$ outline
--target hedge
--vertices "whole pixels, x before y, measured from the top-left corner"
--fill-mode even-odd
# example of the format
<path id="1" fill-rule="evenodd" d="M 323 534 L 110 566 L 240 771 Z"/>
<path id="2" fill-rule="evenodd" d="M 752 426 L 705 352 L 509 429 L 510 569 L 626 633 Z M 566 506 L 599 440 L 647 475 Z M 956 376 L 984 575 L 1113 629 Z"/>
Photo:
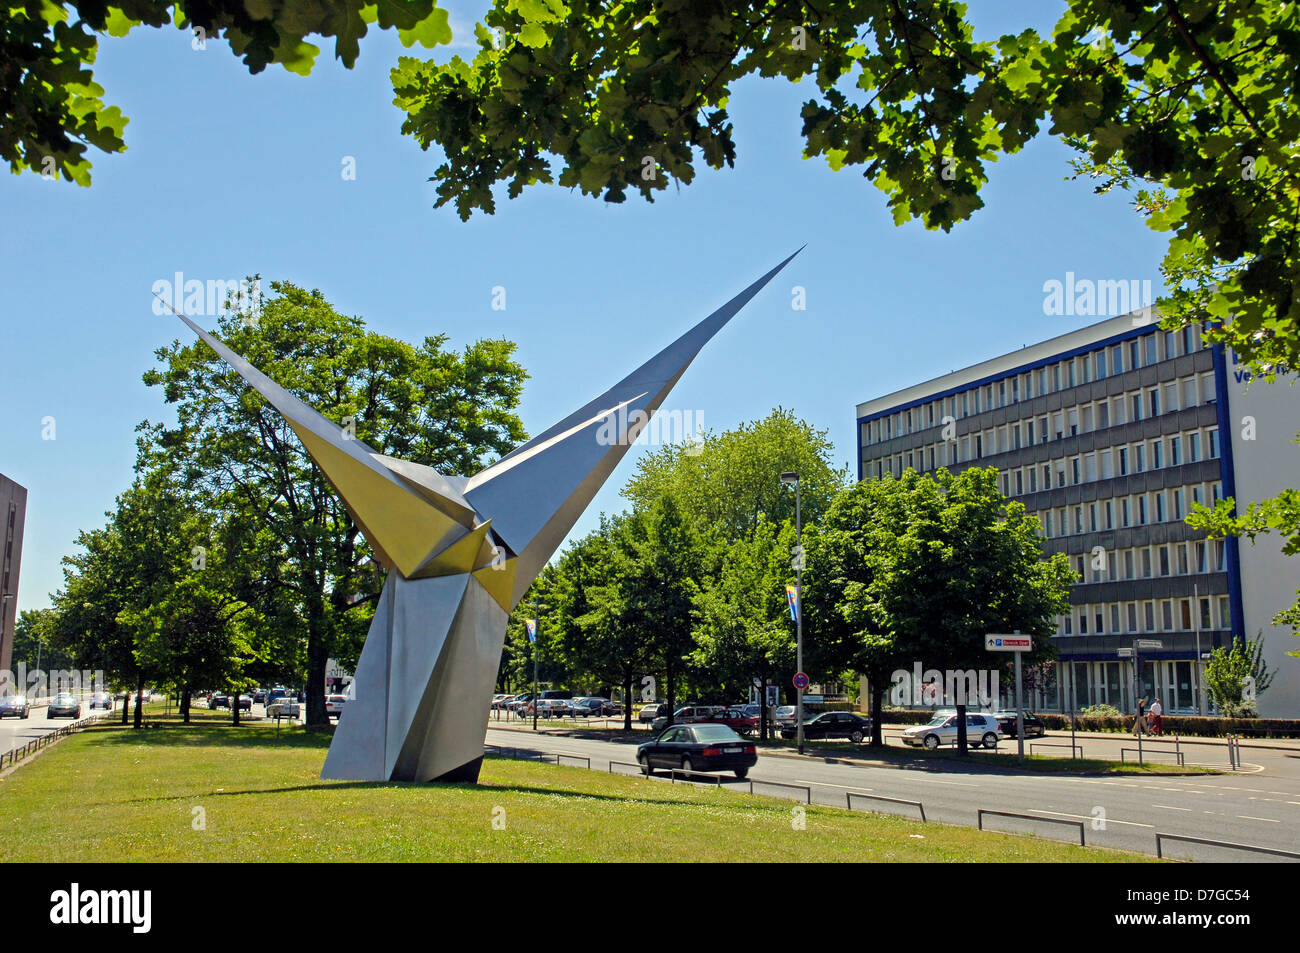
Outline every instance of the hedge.
<path id="1" fill-rule="evenodd" d="M 1241 718 L 1165 715 L 1162 719 L 1162 734 L 1167 735 L 1179 735 L 1209 737 L 1224 737 L 1231 734 L 1248 738 L 1300 738 L 1300 719 Z M 1080 731 L 1126 733 L 1132 730 L 1134 716 L 1102 717 L 1077 715 L 1074 728 Z M 933 710 L 886 709 L 884 715 L 886 722 L 902 724 L 925 724 L 933 717 Z M 1070 730 L 1070 715 L 1036 712 L 1036 716 L 1051 730 Z"/>

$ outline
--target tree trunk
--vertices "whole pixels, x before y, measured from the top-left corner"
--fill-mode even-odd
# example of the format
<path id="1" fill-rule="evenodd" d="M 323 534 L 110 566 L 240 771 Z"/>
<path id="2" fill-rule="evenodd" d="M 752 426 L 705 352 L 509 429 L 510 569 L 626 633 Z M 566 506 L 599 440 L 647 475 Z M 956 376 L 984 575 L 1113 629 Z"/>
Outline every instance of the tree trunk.
<path id="1" fill-rule="evenodd" d="M 130 694 L 124 692 L 124 696 L 122 706 L 122 718 L 121 722 L 122 726 L 126 726 L 128 723 L 128 717 L 130 706 Z"/>
<path id="2" fill-rule="evenodd" d="M 667 720 L 665 727 L 671 726 L 674 722 L 673 715 L 676 707 L 675 700 L 674 669 L 670 658 L 665 660 L 666 668 L 666 675 L 665 680 L 666 684 Z"/>
<path id="3" fill-rule="evenodd" d="M 191 691 L 188 683 L 183 686 L 181 694 L 181 710 L 182 720 L 184 724 L 190 724 Z"/>
<path id="4" fill-rule="evenodd" d="M 957 716 L 957 746 L 959 755 L 963 756 L 968 753 L 968 741 L 966 727 L 966 710 L 967 706 L 963 704 L 956 705 Z"/>
<path id="5" fill-rule="evenodd" d="M 237 690 L 231 693 L 232 723 L 237 726 L 240 724 L 239 705 L 240 694 Z"/>
<path id="6" fill-rule="evenodd" d="M 133 727 L 139 730 L 142 726 L 142 716 L 143 698 L 144 678 L 143 671 L 138 671 L 137 676 L 136 699 L 136 706 L 134 716 Z"/>
<path id="7" fill-rule="evenodd" d="M 629 732 L 632 731 L 632 697 L 634 674 L 630 669 L 625 672 L 624 677 L 623 691 L 624 695 L 624 730 Z"/>
<path id="8" fill-rule="evenodd" d="M 766 742 L 770 739 L 769 726 L 769 714 L 766 691 L 767 683 L 767 674 L 765 670 L 760 676 L 760 729 L 759 736 L 761 741 Z"/>
<path id="9" fill-rule="evenodd" d="M 308 664 L 306 695 L 306 723 L 307 727 L 328 726 L 329 719 L 325 709 L 325 694 L 324 685 L 328 656 L 326 648 L 324 607 L 318 595 L 310 599 L 308 623 L 308 644 L 307 648 Z"/>
<path id="10" fill-rule="evenodd" d="M 883 699 L 884 695 L 883 680 L 869 677 L 869 689 L 870 695 L 872 730 L 872 739 L 871 744 L 874 748 L 883 746 Z"/>

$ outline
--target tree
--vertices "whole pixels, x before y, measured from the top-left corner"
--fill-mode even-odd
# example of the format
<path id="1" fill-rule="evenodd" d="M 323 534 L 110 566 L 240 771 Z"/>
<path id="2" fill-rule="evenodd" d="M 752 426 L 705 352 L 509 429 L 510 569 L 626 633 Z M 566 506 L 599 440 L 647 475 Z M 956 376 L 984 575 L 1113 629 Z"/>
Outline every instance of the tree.
<path id="1" fill-rule="evenodd" d="M 955 476 L 945 468 L 929 477 L 908 469 L 901 478 L 865 481 L 846 490 L 836 499 L 810 544 L 809 596 L 816 607 L 815 631 L 843 660 L 864 666 L 872 679 L 874 721 L 879 724 L 880 699 L 887 669 L 919 660 L 927 667 L 967 670 L 988 667 L 984 635 L 1017 630 L 1037 637 L 1031 663 L 1053 655 L 1054 617 L 1068 608 L 1070 584 L 1076 579 L 1064 553 L 1043 561 L 1038 522 L 1019 503 L 1007 501 L 999 491 L 996 468 L 970 468 Z M 965 705 L 958 700 L 958 747 L 965 752 Z"/>
<path id="2" fill-rule="evenodd" d="M 186 345 L 176 342 L 157 351 L 161 366 L 144 374 L 145 384 L 162 387 L 166 402 L 176 405 L 177 425 L 157 429 L 157 451 L 178 462 L 188 485 L 225 511 L 266 531 L 255 539 L 257 558 L 275 569 L 256 583 L 273 616 L 285 616 L 290 605 L 300 616 L 306 657 L 308 725 L 326 725 L 324 683 L 327 658 L 340 648 L 357 652 L 358 637 L 371 618 L 385 574 L 346 509 L 285 422 L 201 341 Z M 243 315 L 228 309 L 219 320 L 218 336 L 270 377 L 377 451 L 428 465 L 446 473 L 473 473 L 489 454 L 505 453 L 524 438 L 524 428 L 514 413 L 526 373 L 512 358 L 514 344 L 503 340 L 481 340 L 456 353 L 445 349 L 446 336 L 426 337 L 418 347 L 366 330 L 361 318 L 340 316 L 319 291 L 306 291 L 288 283 L 272 283 L 273 295 Z"/>
<path id="3" fill-rule="evenodd" d="M 694 607 L 704 580 L 712 570 L 717 554 L 695 523 L 684 514 L 672 496 L 666 496 L 646 509 L 633 511 L 621 519 L 613 535 L 603 585 L 592 585 L 585 592 L 592 609 L 577 620 L 585 638 L 596 639 L 614 660 L 622 658 L 617 670 L 626 682 L 626 672 L 643 659 L 662 666 L 665 677 L 665 690 L 661 695 L 669 705 L 669 722 L 676 705 L 678 685 L 693 649 Z M 630 715 L 625 715 L 625 725 L 630 727 Z"/>
<path id="4" fill-rule="evenodd" d="M 752 539 L 763 521 L 773 524 L 795 520 L 795 495 L 778 480 L 781 472 L 794 471 L 800 475 L 804 523 L 814 523 L 833 497 L 846 484 L 847 472 L 831 467 L 832 444 L 825 430 L 819 430 L 779 406 L 765 418 L 720 434 L 706 433 L 696 444 L 668 444 L 642 458 L 622 493 L 636 507 L 647 507 L 667 496 L 673 496 L 681 510 L 728 541 Z"/>
<path id="5" fill-rule="evenodd" d="M 435 8 L 434 0 L 390 0 L 372 4 L 291 0 L 215 0 L 183 5 L 173 0 L 118 0 L 114 4 L 84 0 L 22 0 L 0 8 L 0 46 L 5 52 L 0 67 L 0 155 L 15 173 L 28 169 L 52 179 L 56 174 L 85 187 L 90 184 L 89 146 L 108 153 L 125 151 L 124 130 L 128 120 L 117 106 L 105 106 L 92 70 L 101 33 L 121 38 L 136 26 L 162 27 L 171 22 L 191 34 L 193 47 L 204 50 L 207 42 L 223 38 L 254 74 L 273 62 L 306 77 L 320 49 L 305 39 L 312 35 L 335 38 L 335 56 L 351 69 L 370 25 L 397 29 L 402 45 L 430 48 L 451 40 L 447 11 Z"/>
<path id="6" fill-rule="evenodd" d="M 717 681 L 745 691 L 756 680 L 760 694 L 760 737 L 766 741 L 770 729 L 767 705 L 767 685 L 781 674 L 793 671 L 796 658 L 795 634 L 788 613 L 784 586 L 793 579 L 789 556 L 794 545 L 795 531 L 790 521 L 778 525 L 760 519 L 752 538 L 732 542 L 722 554 L 719 574 L 697 595 L 694 664 L 709 671 Z"/>
<path id="7" fill-rule="evenodd" d="M 1228 648 L 1220 646 L 1214 649 L 1205 667 L 1206 686 L 1212 702 L 1225 717 L 1258 717 L 1257 697 L 1271 684 L 1272 675 L 1262 657 L 1263 640 L 1262 632 L 1249 642 L 1236 638 Z"/>
<path id="8" fill-rule="evenodd" d="M 15 625 L 11 657 L 11 666 L 16 674 L 19 664 L 25 665 L 29 671 L 67 669 L 73 667 L 73 660 L 65 653 L 53 647 L 51 641 L 52 628 L 55 621 L 55 611 L 47 608 L 36 610 L 23 610 L 19 615 Z M 22 692 L 27 687 L 19 684 L 16 690 Z"/>
<path id="9" fill-rule="evenodd" d="M 1030 29 L 989 42 L 975 42 L 964 4 L 948 0 L 922 5 L 885 0 L 814 6 L 770 0 L 737 3 L 580 0 L 532 4 L 495 0 L 478 31 L 478 55 L 441 64 L 403 56 L 392 75 L 397 105 L 408 114 L 402 129 L 424 147 L 440 145 L 446 160 L 435 170 L 440 206 L 453 203 L 461 217 L 495 210 L 494 184 L 506 182 L 512 199 L 530 185 L 555 183 L 614 203 L 691 183 L 697 161 L 715 169 L 734 165 L 738 149 L 726 107 L 734 84 L 749 75 L 809 82 L 801 112 L 804 157 L 823 157 L 833 169 L 857 167 L 888 197 L 896 225 L 918 218 L 927 228 L 948 230 L 981 208 L 986 164 L 1018 151 L 1045 126 L 1076 152 L 1073 171 L 1096 182 L 1095 192 L 1126 190 L 1149 227 L 1171 236 L 1161 266 L 1169 294 L 1159 302 L 1166 328 L 1203 323 L 1208 340 L 1231 348 L 1251 372 L 1270 381 L 1300 371 L 1300 136 L 1296 60 L 1300 53 L 1300 7 L 1285 0 L 1070 0 L 1049 37 Z M 1263 507 L 1271 529 L 1292 540 L 1300 536 L 1300 513 L 1291 498 Z M 1225 501 L 1216 525 L 1227 534 L 1256 525 L 1229 522 L 1234 501 Z M 1300 601 L 1285 620 L 1300 621 Z"/>

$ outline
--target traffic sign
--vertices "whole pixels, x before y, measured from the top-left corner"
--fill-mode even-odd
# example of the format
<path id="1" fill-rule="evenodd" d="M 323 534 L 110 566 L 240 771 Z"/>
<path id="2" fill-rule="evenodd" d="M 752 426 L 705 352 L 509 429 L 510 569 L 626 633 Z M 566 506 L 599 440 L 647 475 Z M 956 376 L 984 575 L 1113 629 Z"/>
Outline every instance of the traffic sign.
<path id="1" fill-rule="evenodd" d="M 804 694 L 803 697 L 804 705 L 819 705 L 824 703 L 824 696 L 819 694 Z"/>
<path id="2" fill-rule="evenodd" d="M 1123 658 L 1129 658 L 1133 657 L 1134 651 L 1132 648 L 1122 647 L 1117 650 L 1118 657 Z"/>
<path id="3" fill-rule="evenodd" d="M 810 683 L 809 677 L 804 672 L 799 672 L 794 675 L 792 682 L 794 686 L 797 690 L 802 691 L 808 687 Z"/>
<path id="4" fill-rule="evenodd" d="M 986 650 L 993 651 L 1023 652 L 1032 650 L 1032 636 L 1013 634 L 987 634 L 986 639 Z"/>
<path id="5" fill-rule="evenodd" d="M 1140 639 L 1135 642 L 1138 649 L 1163 649 L 1163 642 L 1160 640 L 1146 639 Z"/>

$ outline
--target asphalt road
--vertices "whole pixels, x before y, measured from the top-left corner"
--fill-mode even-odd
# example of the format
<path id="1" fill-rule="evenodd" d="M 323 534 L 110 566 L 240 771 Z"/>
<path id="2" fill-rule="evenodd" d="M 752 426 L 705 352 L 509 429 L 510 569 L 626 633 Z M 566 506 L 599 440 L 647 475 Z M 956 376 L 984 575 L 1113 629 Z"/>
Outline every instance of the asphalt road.
<path id="1" fill-rule="evenodd" d="M 26 720 L 9 717 L 0 719 L 0 753 L 6 753 L 14 748 L 20 747 L 41 736 L 57 729 L 75 720 L 68 718 L 47 719 L 46 707 L 32 707 Z M 99 717 L 115 714 L 120 718 L 120 708 L 113 712 L 106 712 L 101 709 L 89 711 L 89 694 L 82 701 L 82 718 Z"/>
<path id="2" fill-rule="evenodd" d="M 808 786 L 814 803 L 844 807 L 846 791 L 856 791 L 923 802 L 928 820 L 974 826 L 978 808 L 1084 822 L 1088 844 L 1154 854 L 1156 831 L 1300 852 L 1300 750 L 1247 749 L 1241 772 L 1219 776 L 1070 777 L 1013 773 L 989 767 L 957 767 L 931 762 L 905 767 L 838 764 L 810 756 L 762 754 L 751 772 L 755 793 L 804 799 L 804 792 L 762 786 L 761 779 Z M 635 744 L 495 728 L 489 724 L 486 743 L 539 752 L 591 757 L 593 769 L 606 770 L 611 760 L 635 762 Z M 1183 843 L 1165 843 L 1165 856 L 1209 861 L 1286 862 L 1283 858 Z M 985 817 L 987 827 L 1077 841 L 1077 828 L 1047 822 Z M 1223 762 L 1220 749 L 1206 747 L 1207 757 L 1187 759 Z M 881 806 L 914 816 L 915 809 L 900 805 Z M 1102 744 L 1086 755 L 1106 757 Z M 634 773 L 636 768 L 615 766 L 616 771 Z M 730 781 L 747 793 L 749 784 Z"/>

